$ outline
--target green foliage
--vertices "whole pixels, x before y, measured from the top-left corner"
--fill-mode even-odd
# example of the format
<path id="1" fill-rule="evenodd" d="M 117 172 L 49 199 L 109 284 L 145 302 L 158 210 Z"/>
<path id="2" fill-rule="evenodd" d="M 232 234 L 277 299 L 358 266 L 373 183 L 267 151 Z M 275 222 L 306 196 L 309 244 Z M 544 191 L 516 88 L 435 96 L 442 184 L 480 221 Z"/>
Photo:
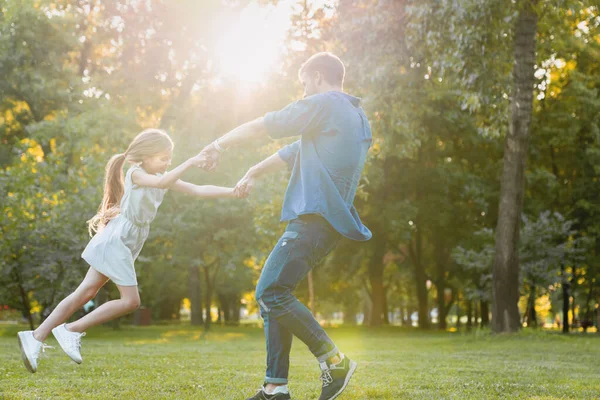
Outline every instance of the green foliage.
<path id="1" fill-rule="evenodd" d="M 426 320 L 432 307 L 447 311 L 461 299 L 489 301 L 494 228 L 497 224 L 499 183 L 505 135 L 510 115 L 514 20 L 523 2 L 431 1 L 387 1 L 341 0 L 335 10 L 302 1 L 296 2 L 281 72 L 246 94 L 235 79 L 223 79 L 216 65 L 216 37 L 237 18 L 247 1 L 97 2 L 92 5 L 69 1 L 0 1 L 0 210 L 0 304 L 45 314 L 76 285 L 88 267 L 79 256 L 88 240 L 85 224 L 101 200 L 104 165 L 111 155 L 121 151 L 140 129 L 156 125 L 168 130 L 176 143 L 174 165 L 196 153 L 207 143 L 232 128 L 299 97 L 296 69 L 312 52 L 329 50 L 339 53 L 347 67 L 345 90 L 362 98 L 373 128 L 374 140 L 355 203 L 364 222 L 376 234 L 370 243 L 343 242 L 314 274 L 317 310 L 326 316 L 343 308 L 349 322 L 359 311 L 368 314 L 379 291 L 389 312 L 399 308 L 405 316 L 419 309 Z M 536 288 L 538 295 L 557 288 L 561 263 L 572 287 L 574 300 L 584 314 L 598 303 L 600 236 L 600 84 L 597 61 L 600 50 L 598 8 L 573 0 L 539 2 L 535 98 L 520 247 L 522 294 Z M 143 304 L 153 309 L 154 318 L 169 319 L 177 315 L 183 298 L 189 297 L 189 267 L 202 268 L 202 293 L 218 306 L 225 297 L 236 301 L 251 292 L 265 260 L 283 228 L 279 218 L 288 171 L 265 178 L 249 200 L 203 201 L 174 193 L 167 195 L 137 264 Z M 200 184 L 234 185 L 247 169 L 285 143 L 260 142 L 253 147 L 228 151 L 215 174 L 192 171 L 184 179 Z M 309 298 L 304 281 L 297 291 L 302 300 Z"/>

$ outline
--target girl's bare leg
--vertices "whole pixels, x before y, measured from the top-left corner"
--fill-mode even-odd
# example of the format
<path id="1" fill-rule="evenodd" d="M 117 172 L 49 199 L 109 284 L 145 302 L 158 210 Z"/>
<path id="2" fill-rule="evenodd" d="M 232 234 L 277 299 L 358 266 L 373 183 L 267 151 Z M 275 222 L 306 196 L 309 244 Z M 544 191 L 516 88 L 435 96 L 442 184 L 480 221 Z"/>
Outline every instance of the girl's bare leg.
<path id="1" fill-rule="evenodd" d="M 96 309 L 75 322 L 67 324 L 66 327 L 69 331 L 81 333 L 85 331 L 90 327 L 109 321 L 121 316 L 129 313 L 137 309 L 140 305 L 140 298 L 137 286 L 123 286 L 117 285 L 121 295 L 120 299 L 106 302 Z"/>
<path id="2" fill-rule="evenodd" d="M 90 300 L 94 298 L 101 287 L 108 281 L 108 277 L 98 272 L 90 267 L 84 279 L 76 290 L 60 302 L 54 310 L 34 332 L 33 334 L 36 339 L 43 342 L 55 327 L 63 323 L 75 313 L 75 312 Z"/>

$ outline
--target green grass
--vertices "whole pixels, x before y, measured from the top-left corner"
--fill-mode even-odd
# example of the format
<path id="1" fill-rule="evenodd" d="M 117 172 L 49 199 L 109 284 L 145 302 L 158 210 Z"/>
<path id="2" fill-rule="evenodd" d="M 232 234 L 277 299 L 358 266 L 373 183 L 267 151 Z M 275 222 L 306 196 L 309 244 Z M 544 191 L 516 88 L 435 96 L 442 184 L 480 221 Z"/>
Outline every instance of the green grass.
<path id="1" fill-rule="evenodd" d="M 484 332 L 470 334 L 428 333 L 389 328 L 374 330 L 354 328 L 332 328 L 327 331 L 339 347 L 358 363 L 357 372 L 340 400 L 381 399 L 600 399 L 600 335 L 563 335 L 537 332 L 523 332 L 517 335 L 494 337 Z M 36 374 L 29 374 L 22 364 L 16 338 L 17 327 L 0 326 L 0 399 L 244 399 L 261 385 L 264 374 L 264 341 L 261 329 L 247 327 L 233 328 L 214 327 L 206 336 L 202 330 L 184 326 L 125 327 L 117 331 L 103 327 L 90 330 L 84 340 L 82 351 L 85 363 L 76 366 L 59 348 L 47 350 Z M 304 345 L 296 339 L 291 357 L 290 386 L 293 400 L 316 399 L 320 390 L 318 365 Z M 47 344 L 58 345 L 51 337 Z"/>

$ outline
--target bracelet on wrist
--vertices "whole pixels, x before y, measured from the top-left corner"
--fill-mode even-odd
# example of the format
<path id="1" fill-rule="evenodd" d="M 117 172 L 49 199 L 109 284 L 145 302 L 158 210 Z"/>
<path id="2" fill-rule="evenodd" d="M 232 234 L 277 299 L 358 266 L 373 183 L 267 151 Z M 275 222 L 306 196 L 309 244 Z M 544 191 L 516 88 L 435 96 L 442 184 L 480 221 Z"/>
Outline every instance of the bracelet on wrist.
<path id="1" fill-rule="evenodd" d="M 226 152 L 225 151 L 226 149 L 220 146 L 219 142 L 217 141 L 220 139 L 216 139 L 213 143 L 216 150 L 220 153 Z"/>

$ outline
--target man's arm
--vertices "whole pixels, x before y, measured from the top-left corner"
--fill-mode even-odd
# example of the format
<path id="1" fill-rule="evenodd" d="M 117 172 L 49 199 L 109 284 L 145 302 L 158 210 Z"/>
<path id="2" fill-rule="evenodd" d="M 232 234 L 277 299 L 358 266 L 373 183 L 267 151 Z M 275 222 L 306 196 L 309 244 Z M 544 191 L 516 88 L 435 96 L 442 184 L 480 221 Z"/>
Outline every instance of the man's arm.
<path id="1" fill-rule="evenodd" d="M 215 169 L 218 164 L 220 154 L 228 148 L 239 144 L 243 142 L 263 137 L 268 135 L 274 139 L 312 134 L 320 122 L 326 110 L 326 104 L 322 95 L 313 95 L 289 104 L 280 111 L 270 112 L 264 116 L 244 124 L 234 129 L 204 148 L 202 152 L 207 158 L 207 162 L 202 165 L 204 169 L 210 171 Z"/>
<path id="2" fill-rule="evenodd" d="M 267 136 L 267 132 L 265 126 L 263 117 L 259 117 L 259 118 L 241 125 L 226 134 L 217 140 L 218 144 L 221 148 L 226 149 L 247 141 L 253 140 Z"/>
<path id="3" fill-rule="evenodd" d="M 280 170 L 284 168 L 288 165 L 286 161 L 284 161 L 278 152 L 272 155 L 249 169 L 242 179 L 239 181 L 234 189 L 234 194 L 238 197 L 247 197 L 255 185 L 258 178 L 266 174 Z"/>
<path id="4" fill-rule="evenodd" d="M 218 164 L 220 154 L 227 149 L 243 142 L 261 138 L 266 136 L 266 130 L 263 116 L 254 120 L 241 125 L 224 135 L 205 147 L 200 154 L 204 154 L 207 159 L 207 163 L 203 164 L 203 168 L 210 171 L 214 170 Z"/>

